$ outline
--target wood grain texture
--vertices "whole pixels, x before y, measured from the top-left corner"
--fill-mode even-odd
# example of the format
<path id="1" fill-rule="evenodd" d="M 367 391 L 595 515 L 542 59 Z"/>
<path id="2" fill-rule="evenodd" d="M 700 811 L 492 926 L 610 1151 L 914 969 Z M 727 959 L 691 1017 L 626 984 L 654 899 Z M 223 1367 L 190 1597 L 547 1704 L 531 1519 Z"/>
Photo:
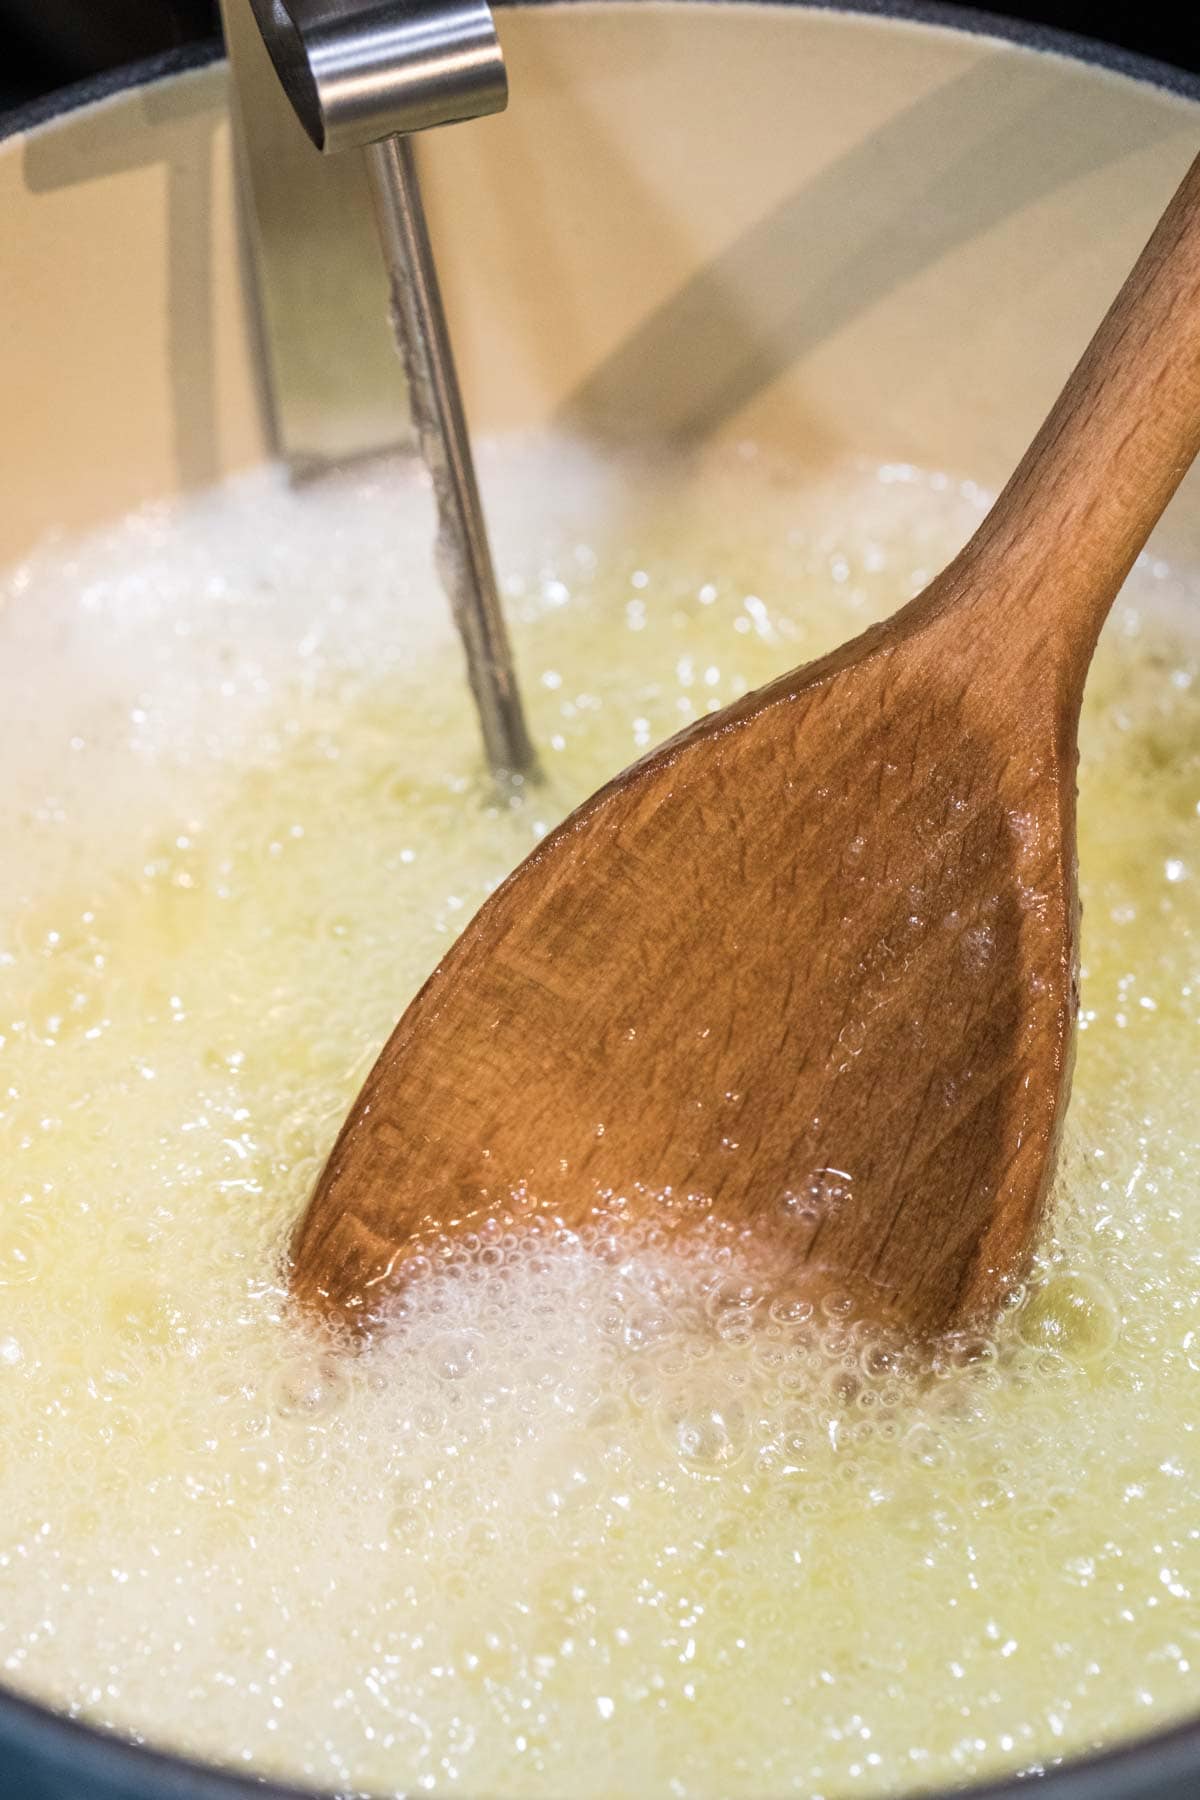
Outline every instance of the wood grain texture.
<path id="1" fill-rule="evenodd" d="M 1191 171 L 1030 450 L 967 549 L 918 599 L 853 643 L 702 720 L 633 766 L 577 810 L 486 903 L 405 1013 L 351 1112 L 293 1242 L 292 1291 L 327 1314 L 362 1317 L 427 1238 L 511 1207 L 514 1195 L 573 1226 L 605 1210 L 753 1223 L 778 1256 L 822 1286 L 848 1290 L 877 1317 L 923 1335 L 986 1319 L 1025 1264 L 1043 1208 L 1068 1093 L 1077 997 L 1075 834 L 1076 734 L 1082 691 L 1097 634 L 1124 576 L 1200 444 L 1200 162 Z"/>

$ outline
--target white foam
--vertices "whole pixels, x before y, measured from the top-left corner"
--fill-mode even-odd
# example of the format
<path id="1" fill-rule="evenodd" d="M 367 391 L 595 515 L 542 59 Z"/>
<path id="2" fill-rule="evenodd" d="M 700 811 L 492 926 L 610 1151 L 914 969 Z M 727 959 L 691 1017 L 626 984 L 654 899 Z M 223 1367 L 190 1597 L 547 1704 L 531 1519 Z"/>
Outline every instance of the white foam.
<path id="1" fill-rule="evenodd" d="M 885 1795 L 1043 1762 L 1193 1706 L 1200 1472 L 1191 1414 L 1200 1352 L 1200 1279 L 1195 1251 L 1200 699 L 1195 642 L 1163 606 L 1196 606 L 1197 582 L 1145 561 L 1105 637 L 1088 697 L 1080 814 L 1085 908 L 1084 1034 L 1053 1236 L 996 1338 L 948 1343 L 931 1382 L 851 1316 L 761 1288 L 734 1248 L 715 1239 L 684 1258 L 621 1230 L 553 1240 L 517 1217 L 437 1260 L 366 1354 L 348 1357 L 285 1312 L 278 1253 L 348 1102 L 398 1011 L 487 890 L 565 808 L 654 739 L 880 617 L 958 547 L 983 508 L 979 492 L 910 469 L 846 467 L 807 487 L 766 459 L 606 467 L 578 445 L 496 445 L 482 471 L 548 791 L 512 811 L 488 805 L 457 651 L 429 573 L 429 496 L 414 476 L 387 467 L 295 493 L 270 471 L 39 556 L 9 577 L 0 602 L 0 743 L 8 779 L 0 832 L 0 1671 L 6 1681 L 86 1716 L 218 1759 L 361 1792 Z M 845 1199 L 846 1172 L 821 1170 L 798 1207 Z"/>

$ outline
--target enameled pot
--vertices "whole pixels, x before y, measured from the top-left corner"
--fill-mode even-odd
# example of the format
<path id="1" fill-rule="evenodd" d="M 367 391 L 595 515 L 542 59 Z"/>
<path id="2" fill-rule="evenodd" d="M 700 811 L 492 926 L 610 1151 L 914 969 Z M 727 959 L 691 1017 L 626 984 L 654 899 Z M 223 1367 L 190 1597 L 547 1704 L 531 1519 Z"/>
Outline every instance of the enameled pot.
<path id="1" fill-rule="evenodd" d="M 1000 481 L 1021 451 L 1200 142 L 1200 82 L 1097 45 L 934 5 L 755 4 L 755 0 L 573 0 L 505 7 L 500 16 L 513 98 L 507 115 L 436 134 L 421 146 L 429 206 L 472 420 L 483 431 L 555 422 L 598 438 L 726 436 L 782 445 L 814 466 L 849 451 Z M 0 564 L 54 531 L 83 529 L 156 497 L 202 486 L 266 456 L 270 440 L 235 204 L 226 68 L 215 45 L 72 89 L 0 122 Z M 0 1690 L 0 1795 L 17 1800 L 283 1800 L 292 1790 L 134 1746 Z M 1193 1800 L 1200 1791 L 1200 1719 L 1049 1772 L 1033 1788 L 1049 1800 Z M 1165 518 L 1160 540 L 1176 554 L 1200 556 L 1200 481 L 1193 475 Z M 972 1789 L 976 1800 L 1029 1800 L 1029 1778 Z"/>

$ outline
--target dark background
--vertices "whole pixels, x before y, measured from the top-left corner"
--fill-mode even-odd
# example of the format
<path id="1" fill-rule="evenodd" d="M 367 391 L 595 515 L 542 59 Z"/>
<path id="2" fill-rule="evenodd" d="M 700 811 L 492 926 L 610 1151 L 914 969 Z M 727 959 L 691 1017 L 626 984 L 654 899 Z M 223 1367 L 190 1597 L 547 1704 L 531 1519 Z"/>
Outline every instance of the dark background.
<path id="1" fill-rule="evenodd" d="M 69 82 L 137 58 L 211 36 L 216 30 L 216 0 L 0 0 L 0 107 L 35 98 Z M 1099 38 L 1200 72 L 1200 8 L 1195 0 L 1143 0 L 1139 3 L 1103 4 L 1093 0 L 1014 0 L 983 9 L 1013 18 L 1030 19 Z"/>

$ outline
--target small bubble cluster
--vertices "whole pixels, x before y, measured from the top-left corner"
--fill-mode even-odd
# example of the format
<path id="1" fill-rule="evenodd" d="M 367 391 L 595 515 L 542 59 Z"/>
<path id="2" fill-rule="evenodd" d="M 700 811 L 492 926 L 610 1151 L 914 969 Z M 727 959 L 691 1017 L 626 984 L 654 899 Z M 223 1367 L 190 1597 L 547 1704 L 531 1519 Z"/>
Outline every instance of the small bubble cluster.
<path id="1" fill-rule="evenodd" d="M 148 509 L 83 544 L 47 546 L 0 586 L 0 1504 L 0 1681 L 80 1717 L 225 1763 L 341 1791 L 378 1793 L 898 1796 L 1053 1762 L 1193 1709 L 1200 1644 L 1200 1268 L 1195 1105 L 1200 927 L 1200 583 L 1151 555 L 1140 560 L 1103 637 L 1085 707 L 1080 811 L 1084 970 L 1076 1090 L 1050 1223 L 1032 1270 L 990 1335 L 959 1333 L 927 1357 L 865 1324 L 847 1297 L 764 1283 L 751 1245 L 704 1227 L 679 1244 L 615 1218 L 570 1235 L 519 1209 L 431 1252 L 364 1347 L 354 1354 L 288 1308 L 281 1252 L 344 1113 L 396 1016 L 479 902 L 565 810 L 651 743 L 888 613 L 961 545 L 986 503 L 976 486 L 895 464 L 834 470 L 813 483 L 745 448 L 696 463 L 600 464 L 576 444 L 507 443 L 482 457 L 502 579 L 547 784 L 501 805 L 480 778 L 475 724 L 430 564 L 428 497 L 408 471 L 385 465 L 297 493 L 262 471 L 175 509 Z M 781 1195 L 778 1224 L 801 1236 L 856 1199 L 854 1169 L 828 1167 Z M 963 953 L 982 968 L 995 947 L 983 936 Z"/>

